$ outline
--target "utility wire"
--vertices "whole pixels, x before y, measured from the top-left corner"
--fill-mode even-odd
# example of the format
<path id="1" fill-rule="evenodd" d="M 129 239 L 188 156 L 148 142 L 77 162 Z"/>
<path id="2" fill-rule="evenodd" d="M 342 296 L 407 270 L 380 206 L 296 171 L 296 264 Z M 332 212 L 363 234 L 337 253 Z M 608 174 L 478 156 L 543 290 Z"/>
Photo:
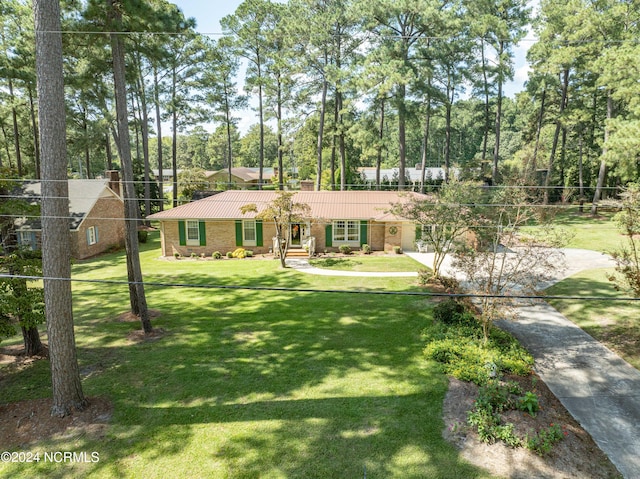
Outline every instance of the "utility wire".
<path id="1" fill-rule="evenodd" d="M 298 288 L 267 286 L 246 286 L 211 284 L 200 284 L 171 282 L 170 283 L 151 281 L 136 282 L 123 280 L 87 279 L 22 275 L 0 274 L 0 278 L 17 279 L 23 279 L 31 281 L 60 281 L 84 283 L 118 285 L 138 285 L 156 287 L 169 287 L 203 289 L 241 290 L 252 291 L 272 291 L 302 293 L 319 293 L 361 295 L 410 296 L 427 297 L 470 298 L 489 298 L 523 300 L 556 300 L 614 301 L 618 302 L 623 301 L 638 302 L 640 298 L 626 297 L 584 296 L 559 295 L 489 294 L 467 293 L 446 293 L 409 291 L 351 290 L 304 288 Z"/>

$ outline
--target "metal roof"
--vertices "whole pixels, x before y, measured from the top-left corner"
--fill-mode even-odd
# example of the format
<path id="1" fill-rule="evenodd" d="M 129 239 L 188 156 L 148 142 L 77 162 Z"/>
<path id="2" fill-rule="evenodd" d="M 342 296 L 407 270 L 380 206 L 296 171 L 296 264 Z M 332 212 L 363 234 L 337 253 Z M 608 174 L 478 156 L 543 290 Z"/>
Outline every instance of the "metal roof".
<path id="1" fill-rule="evenodd" d="M 311 208 L 311 218 L 340 219 L 363 219 L 383 221 L 398 220 L 388 212 L 392 203 L 407 202 L 411 196 L 427 199 L 426 195 L 394 191 L 297 191 L 293 198 L 295 202 L 306 204 Z M 241 207 L 250 204 L 255 204 L 259 212 L 263 211 L 277 196 L 277 191 L 229 190 L 222 193 L 154 214 L 149 216 L 150 219 L 162 220 L 177 219 L 250 219 L 255 217 L 257 213 L 253 212 L 242 214 Z"/>

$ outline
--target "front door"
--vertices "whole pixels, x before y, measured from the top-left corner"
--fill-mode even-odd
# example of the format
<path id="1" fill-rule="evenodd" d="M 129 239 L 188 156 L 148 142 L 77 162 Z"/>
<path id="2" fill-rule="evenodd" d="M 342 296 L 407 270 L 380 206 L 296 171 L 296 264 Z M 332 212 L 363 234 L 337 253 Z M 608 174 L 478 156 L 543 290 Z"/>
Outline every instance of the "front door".
<path id="1" fill-rule="evenodd" d="M 301 241 L 303 224 L 302 226 L 300 223 L 292 223 L 290 227 L 290 245 L 293 247 L 300 247 L 302 243 Z"/>

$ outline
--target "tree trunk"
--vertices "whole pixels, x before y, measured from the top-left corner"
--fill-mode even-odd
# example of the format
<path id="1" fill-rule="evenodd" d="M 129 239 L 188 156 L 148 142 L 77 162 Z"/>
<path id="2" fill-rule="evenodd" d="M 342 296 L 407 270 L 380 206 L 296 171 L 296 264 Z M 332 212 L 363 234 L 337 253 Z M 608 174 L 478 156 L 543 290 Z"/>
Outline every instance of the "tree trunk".
<path id="1" fill-rule="evenodd" d="M 25 351 L 25 355 L 28 357 L 39 356 L 44 355 L 45 349 L 41 341 L 38 329 L 34 326 L 35 327 L 25 328 L 23 325 L 21 328 L 22 332 Z"/>
<path id="2" fill-rule="evenodd" d="M 113 158 L 111 148 L 111 143 L 110 139 L 109 134 L 107 131 L 105 134 L 105 152 L 107 163 L 107 170 L 113 170 Z"/>
<path id="3" fill-rule="evenodd" d="M 68 218 L 69 212 L 66 147 L 65 96 L 63 80 L 63 60 L 59 1 L 33 0 L 35 22 L 36 42 L 36 69 L 39 111 L 41 157 L 47 159 L 42 164 L 42 238 L 44 295 L 50 358 L 53 401 L 52 416 L 65 416 L 70 414 L 73 408 L 81 410 L 87 403 L 82 390 L 76 353 L 72 309 L 70 239 Z"/>
<path id="4" fill-rule="evenodd" d="M 482 146 L 481 167 L 482 176 L 484 177 L 487 152 L 487 145 L 490 126 L 490 105 L 489 90 L 487 72 L 485 52 L 485 43 L 484 39 L 481 39 L 481 55 L 483 79 L 484 103 L 484 118 L 485 122 Z"/>
<path id="5" fill-rule="evenodd" d="M 320 114 L 318 131 L 317 146 L 317 169 L 316 190 L 320 192 L 322 183 L 322 158 L 324 135 L 324 129 L 326 105 L 327 90 L 328 86 L 327 81 L 323 79 Z"/>
<path id="6" fill-rule="evenodd" d="M 278 78 L 277 89 L 277 132 L 278 154 L 277 153 L 278 161 L 278 190 L 284 190 L 284 176 L 283 157 L 284 151 L 282 125 L 282 83 L 280 78 Z"/>
<path id="7" fill-rule="evenodd" d="M 381 185 L 381 166 L 382 160 L 383 140 L 384 136 L 385 114 L 385 99 L 381 97 L 380 116 L 379 127 L 378 132 L 378 136 L 379 144 L 377 149 L 376 170 L 376 189 L 380 191 Z"/>
<path id="8" fill-rule="evenodd" d="M 592 203 L 591 214 L 595 215 L 597 212 L 598 203 L 602 197 L 602 191 L 605 183 L 607 167 L 605 158 L 607 153 L 607 141 L 609 137 L 609 128 L 605 126 L 604 135 L 604 140 L 602 152 L 602 156 L 599 171 L 597 183 Z M 607 120 L 610 120 L 613 116 L 613 100 L 609 91 L 607 97 Z"/>
<path id="9" fill-rule="evenodd" d="M 569 78 L 569 69 L 565 69 L 563 75 L 562 93 L 561 102 L 559 113 L 559 117 L 556 123 L 556 127 L 555 131 L 547 169 L 547 174 L 545 179 L 544 198 L 544 204 L 549 204 L 549 188 L 551 184 L 552 171 L 560 133 L 562 121 L 562 115 L 566 105 L 568 88 Z"/>
<path id="10" fill-rule="evenodd" d="M 399 167 L 398 190 L 403 191 L 405 184 L 406 152 L 406 106 L 405 102 L 406 98 L 406 87 L 403 83 L 398 86 L 398 91 L 396 97 L 398 112 L 398 129 L 399 151 Z"/>
<path id="11" fill-rule="evenodd" d="M 125 247 L 127 255 L 127 260 L 131 309 L 134 314 L 139 315 L 144 333 L 149 333 L 153 330 L 149 319 L 141 268 L 139 254 L 139 248 L 137 232 L 137 219 L 139 210 L 137 197 L 135 192 L 127 116 L 126 86 L 125 71 L 125 56 L 121 36 L 115 32 L 110 35 L 111 40 L 118 136 L 118 148 L 120 155 L 123 176 L 125 211 L 126 218 L 125 225 Z M 112 21 L 112 31 L 120 32 L 121 12 L 114 5 L 114 0 L 108 0 L 109 12 Z"/>
<path id="12" fill-rule="evenodd" d="M 263 190 L 263 180 L 264 158 L 264 117 L 262 77 L 261 64 L 260 56 L 258 56 L 257 63 L 258 85 L 259 119 L 259 170 L 258 189 Z"/>
<path id="13" fill-rule="evenodd" d="M 431 99 L 430 93 L 428 93 L 426 103 L 426 112 L 425 125 L 423 137 L 423 149 L 421 161 L 421 170 L 420 189 L 420 193 L 425 194 L 425 180 L 426 161 L 428 152 L 429 140 L 430 127 L 431 109 L 430 105 Z M 429 79 L 429 88 L 431 85 L 431 79 Z"/>
<path id="14" fill-rule="evenodd" d="M 534 148 L 533 156 L 531 165 L 530 170 L 535 175 L 537 168 L 537 156 L 539 148 L 540 138 L 542 128 L 546 98 L 546 86 L 542 93 L 540 112 L 538 118 L 536 134 L 536 138 Z"/>
<path id="15" fill-rule="evenodd" d="M 176 99 L 177 75 L 175 64 L 172 69 L 172 147 L 172 172 L 173 176 L 172 180 L 173 204 L 174 208 L 178 206 L 178 189 L 177 166 L 177 110 Z"/>
<path id="16" fill-rule="evenodd" d="M 21 153 L 17 115 L 17 111 L 15 107 L 15 98 L 13 90 L 13 83 L 11 78 L 8 79 L 9 94 L 11 101 L 12 107 L 11 107 L 13 127 L 14 141 L 14 147 L 16 158 L 17 172 L 20 177 L 22 176 L 22 166 Z"/>
<path id="17" fill-rule="evenodd" d="M 493 158 L 492 175 L 491 174 L 492 184 L 495 185 L 498 183 L 498 164 L 500 152 L 501 117 L 502 111 L 502 100 L 503 78 L 502 72 L 498 71 L 498 87 L 496 111 L 495 132 L 495 142 Z M 501 59 L 505 46 L 505 41 L 500 41 L 499 46 L 498 58 Z"/>
<path id="18" fill-rule="evenodd" d="M 40 178 L 40 158 L 39 137 L 38 126 L 36 116 L 36 110 L 33 95 L 32 89 L 33 85 L 30 82 L 27 87 L 29 99 L 30 115 L 32 126 L 33 133 L 34 137 L 34 150 L 35 172 L 35 178 L 38 179 Z M 1 162 L 0 165 L 1 168 Z"/>
<path id="19" fill-rule="evenodd" d="M 138 59 L 138 75 L 137 79 L 138 87 L 138 94 L 140 105 L 140 115 L 141 125 L 140 125 L 142 141 L 143 170 L 144 186 L 144 196 L 145 218 L 151 214 L 150 168 L 149 151 L 149 127 L 148 129 L 149 120 L 147 108 L 147 102 L 145 86 L 140 59 Z M 145 223 L 148 225 L 149 221 L 145 219 Z"/>
<path id="20" fill-rule="evenodd" d="M 157 139 L 157 148 L 158 176 L 157 180 L 158 184 L 160 198 L 159 203 L 159 210 L 163 212 L 164 206 L 164 196 L 163 173 L 163 159 L 161 119 L 160 113 L 159 84 L 158 80 L 157 67 L 154 65 L 154 98 L 156 117 Z"/>

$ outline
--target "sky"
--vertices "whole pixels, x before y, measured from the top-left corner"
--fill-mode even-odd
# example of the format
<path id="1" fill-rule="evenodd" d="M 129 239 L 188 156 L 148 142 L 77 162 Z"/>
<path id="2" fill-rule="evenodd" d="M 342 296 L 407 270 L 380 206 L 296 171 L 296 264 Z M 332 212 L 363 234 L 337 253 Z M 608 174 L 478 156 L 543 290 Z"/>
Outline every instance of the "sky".
<path id="1" fill-rule="evenodd" d="M 172 0 L 182 11 L 186 17 L 194 17 L 197 23 L 196 30 L 203 34 L 210 34 L 214 39 L 223 32 L 219 21 L 224 17 L 235 12 L 236 8 L 241 4 L 243 0 Z M 515 58 L 514 73 L 514 80 L 505 84 L 504 91 L 506 96 L 514 97 L 515 93 L 524 90 L 524 84 L 528 77 L 529 67 L 525 57 L 528 49 L 533 43 L 533 35 L 530 31 L 522 42 L 514 48 Z M 246 132 L 251 125 L 256 122 L 255 114 L 248 109 L 242 116 L 239 127 L 242 132 Z M 538 4 L 537 0 L 531 0 L 532 4 Z M 286 0 L 275 0 L 284 2 Z"/>

